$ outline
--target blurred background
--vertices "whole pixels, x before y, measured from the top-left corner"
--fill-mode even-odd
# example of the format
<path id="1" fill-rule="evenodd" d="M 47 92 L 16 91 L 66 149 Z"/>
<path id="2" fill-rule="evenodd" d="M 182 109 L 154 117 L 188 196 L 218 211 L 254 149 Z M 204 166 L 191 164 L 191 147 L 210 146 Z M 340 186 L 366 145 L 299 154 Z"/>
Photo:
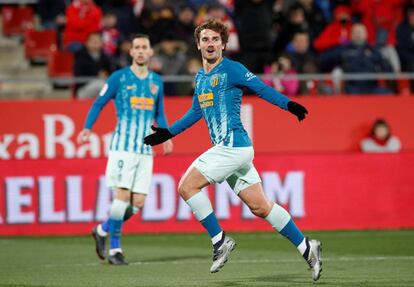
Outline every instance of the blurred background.
<path id="1" fill-rule="evenodd" d="M 225 53 L 230 58 L 240 61 L 271 86 L 307 107 L 310 116 L 300 125 L 295 118 L 246 91 L 242 107 L 243 124 L 253 140 L 256 152 L 255 163 L 262 178 L 267 195 L 287 208 L 301 228 L 308 230 L 389 229 L 414 228 L 414 176 L 414 134 L 412 115 L 414 108 L 414 2 L 401 0 L 330 1 L 326 0 L 224 0 L 218 1 L 182 0 L 0 0 L 1 17 L 0 52 L 0 235 L 30 235 L 87 234 L 96 223 L 107 217 L 112 192 L 105 187 L 103 177 L 106 161 L 107 148 L 115 122 L 114 107 L 109 104 L 98 120 L 90 144 L 78 145 L 74 139 L 82 127 L 90 106 L 110 73 L 117 69 L 130 65 L 128 37 L 134 33 L 145 33 L 150 36 L 155 53 L 149 68 L 162 75 L 165 83 L 166 110 L 170 124 L 182 116 L 191 105 L 194 75 L 202 67 L 193 37 L 194 28 L 208 18 L 221 19 L 230 29 L 230 38 Z M 201 122 L 175 139 L 174 155 L 166 157 L 156 148 L 153 189 L 142 214 L 125 226 L 126 233 L 161 232 L 198 232 L 202 230 L 176 192 L 179 179 L 194 158 L 207 149 L 210 144 L 205 124 Z M 224 228 L 229 231 L 270 231 L 270 227 L 253 217 L 227 186 L 223 184 L 209 187 L 209 193 Z"/>

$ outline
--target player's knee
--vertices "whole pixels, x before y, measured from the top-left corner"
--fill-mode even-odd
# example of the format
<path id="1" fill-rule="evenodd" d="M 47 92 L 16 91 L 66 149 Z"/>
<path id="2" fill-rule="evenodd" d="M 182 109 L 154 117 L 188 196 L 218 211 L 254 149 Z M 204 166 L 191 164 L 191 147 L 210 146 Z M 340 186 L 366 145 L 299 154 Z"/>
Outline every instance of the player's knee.
<path id="1" fill-rule="evenodd" d="M 269 211 L 268 210 L 265 206 L 255 205 L 251 206 L 250 205 L 250 209 L 253 214 L 259 217 L 264 218 L 268 215 Z"/>
<path id="2" fill-rule="evenodd" d="M 124 201 L 130 201 L 131 194 L 129 190 L 127 189 L 121 188 L 117 188 L 115 198 Z"/>
<path id="3" fill-rule="evenodd" d="M 189 188 L 188 184 L 185 184 L 187 183 L 181 181 L 179 184 L 178 188 L 178 192 L 181 197 L 186 197 L 186 196 L 188 192 Z"/>
<path id="4" fill-rule="evenodd" d="M 144 206 L 145 202 L 145 198 L 141 198 L 137 199 L 134 198 L 132 204 L 133 202 L 133 206 L 139 209 L 142 209 Z"/>
<path id="5" fill-rule="evenodd" d="M 192 196 L 196 193 L 196 189 L 194 187 L 191 182 L 187 181 L 182 181 L 181 183 L 180 181 L 178 188 L 178 192 L 182 198 L 183 198 L 186 200 Z"/>

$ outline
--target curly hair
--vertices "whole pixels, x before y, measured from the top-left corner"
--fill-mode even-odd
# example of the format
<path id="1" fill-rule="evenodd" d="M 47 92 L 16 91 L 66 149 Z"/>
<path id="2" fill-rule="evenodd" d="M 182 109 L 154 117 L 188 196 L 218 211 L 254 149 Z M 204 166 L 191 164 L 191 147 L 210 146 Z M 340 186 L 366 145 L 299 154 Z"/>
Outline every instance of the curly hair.
<path id="1" fill-rule="evenodd" d="M 227 27 L 225 24 L 218 20 L 214 19 L 210 19 L 197 26 L 194 33 L 194 36 L 197 42 L 198 43 L 200 39 L 200 34 L 202 30 L 208 29 L 212 30 L 220 34 L 222 42 L 225 46 L 228 42 L 229 36 L 229 32 Z"/>

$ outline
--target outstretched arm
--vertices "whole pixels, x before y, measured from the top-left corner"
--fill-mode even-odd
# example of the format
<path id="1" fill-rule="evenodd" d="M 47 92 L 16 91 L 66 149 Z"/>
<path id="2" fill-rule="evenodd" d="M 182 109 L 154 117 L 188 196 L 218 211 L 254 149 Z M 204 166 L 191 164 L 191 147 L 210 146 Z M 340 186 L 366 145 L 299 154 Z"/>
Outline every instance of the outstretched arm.
<path id="1" fill-rule="evenodd" d="M 241 63 L 236 67 L 235 76 L 235 80 L 237 85 L 249 88 L 251 90 L 260 97 L 268 102 L 278 106 L 283 109 L 287 110 L 296 116 L 300 122 L 305 118 L 308 113 L 305 107 L 289 99 L 289 98 L 267 85 L 255 75 L 248 70 Z"/>
<path id="2" fill-rule="evenodd" d="M 198 102 L 197 96 L 193 96 L 193 102 L 192 106 L 182 118 L 178 120 L 168 128 L 163 128 L 151 127 L 156 132 L 144 138 L 144 143 L 152 146 L 160 144 L 177 135 L 190 127 L 200 120 L 202 116 L 202 112 Z"/>
<path id="3" fill-rule="evenodd" d="M 268 86 L 267 86 L 262 89 L 262 90 L 257 92 L 255 91 L 259 96 L 260 97 L 267 101 L 284 109 L 286 109 L 293 114 L 298 118 L 298 121 L 302 121 L 306 116 L 308 113 L 307 109 L 303 106 L 298 103 L 291 100 L 287 97 L 283 95 L 279 92 L 275 90 Z M 262 81 L 259 78 L 258 81 Z"/>

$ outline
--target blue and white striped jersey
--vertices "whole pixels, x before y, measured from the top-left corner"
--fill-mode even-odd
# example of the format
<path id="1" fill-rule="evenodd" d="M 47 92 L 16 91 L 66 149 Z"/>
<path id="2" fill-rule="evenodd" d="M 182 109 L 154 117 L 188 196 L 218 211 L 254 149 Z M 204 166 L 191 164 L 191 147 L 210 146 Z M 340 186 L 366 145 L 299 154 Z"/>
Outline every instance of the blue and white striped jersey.
<path id="1" fill-rule="evenodd" d="M 90 110 L 85 123 L 85 128 L 91 129 L 104 106 L 113 98 L 117 117 L 117 122 L 110 146 L 110 150 L 119 151 L 124 151 L 142 154 L 152 154 L 152 149 L 150 145 L 145 145 L 143 141 L 144 137 L 152 133 L 151 126 L 155 119 L 159 127 L 167 128 L 167 123 L 164 111 L 163 84 L 161 77 L 157 74 L 151 71 L 146 78 L 142 79 L 138 78 L 133 72 L 130 67 L 126 67 L 115 72 L 110 76 Z"/>
<path id="2" fill-rule="evenodd" d="M 194 124 L 203 117 L 208 126 L 211 142 L 215 145 L 220 145 L 232 147 L 244 147 L 252 145 L 247 133 L 243 127 L 240 118 L 240 114 L 241 100 L 244 87 L 248 88 L 265 100 L 286 110 L 290 99 L 270 87 L 264 83 L 239 62 L 232 61 L 227 58 L 223 58 L 223 60 L 207 74 L 202 67 L 195 77 L 195 89 L 192 106 L 188 112 L 180 119 L 170 126 L 169 130 L 173 135 L 177 135 Z"/>

